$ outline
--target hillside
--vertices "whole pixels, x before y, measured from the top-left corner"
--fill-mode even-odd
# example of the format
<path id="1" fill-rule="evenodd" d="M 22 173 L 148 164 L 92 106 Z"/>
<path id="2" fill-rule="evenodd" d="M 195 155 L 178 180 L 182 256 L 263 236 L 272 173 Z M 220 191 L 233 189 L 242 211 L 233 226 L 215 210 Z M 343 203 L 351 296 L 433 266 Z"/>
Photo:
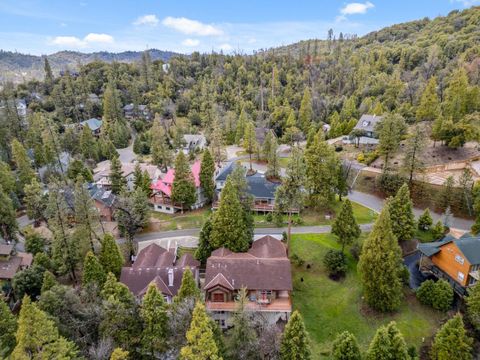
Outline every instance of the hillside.
<path id="1" fill-rule="evenodd" d="M 86 64 L 95 61 L 99 61 L 110 62 L 114 61 L 123 62 L 135 62 L 141 59 L 142 51 L 128 51 L 117 53 L 106 52 L 84 53 L 72 51 L 61 51 L 47 56 L 53 71 L 57 73 L 68 68 L 73 69 L 77 68 L 79 64 Z M 44 64 L 43 57 L 0 50 L 0 81 L 11 80 L 15 82 L 22 81 L 24 77 L 28 79 L 35 78 L 42 78 L 44 74 L 43 68 Z M 154 49 L 149 50 L 152 60 L 158 60 L 167 61 L 173 56 L 178 54 L 173 52 Z"/>

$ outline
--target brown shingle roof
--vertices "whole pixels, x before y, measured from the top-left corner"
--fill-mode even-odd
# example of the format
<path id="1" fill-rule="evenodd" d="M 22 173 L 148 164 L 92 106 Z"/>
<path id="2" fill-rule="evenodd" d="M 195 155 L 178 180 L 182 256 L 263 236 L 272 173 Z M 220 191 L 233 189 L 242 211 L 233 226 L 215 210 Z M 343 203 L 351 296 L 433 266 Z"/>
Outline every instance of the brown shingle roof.
<path id="1" fill-rule="evenodd" d="M 175 255 L 167 250 L 154 243 L 152 243 L 140 251 L 137 257 L 135 262 L 132 267 L 136 268 L 159 267 L 172 266 L 175 261 Z"/>
<path id="2" fill-rule="evenodd" d="M 213 252 L 211 257 L 207 261 L 205 281 L 205 289 L 209 289 L 217 285 L 225 286 L 229 283 L 235 290 L 244 287 L 251 290 L 261 289 L 276 290 L 292 290 L 291 267 L 290 262 L 287 256 L 284 244 L 278 240 L 269 236 L 266 236 L 256 241 L 247 253 L 234 253 L 222 250 Z"/>
<path id="3" fill-rule="evenodd" d="M 0 260 L 0 279 L 7 279 L 9 280 L 13 278 L 18 271 L 20 267 L 22 262 L 22 258 L 18 256 L 12 256 L 8 260 L 4 261 Z"/>

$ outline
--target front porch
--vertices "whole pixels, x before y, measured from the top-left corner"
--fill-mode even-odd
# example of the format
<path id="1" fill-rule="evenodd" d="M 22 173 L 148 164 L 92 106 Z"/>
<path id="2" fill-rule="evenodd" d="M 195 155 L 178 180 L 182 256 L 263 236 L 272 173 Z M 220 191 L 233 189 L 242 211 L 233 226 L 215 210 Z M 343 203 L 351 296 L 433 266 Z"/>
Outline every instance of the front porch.
<path id="1" fill-rule="evenodd" d="M 279 298 L 273 299 L 269 302 L 255 301 L 248 301 L 245 308 L 246 311 L 274 312 L 292 312 L 292 305 L 291 300 L 288 296 L 288 298 Z M 207 311 L 225 311 L 232 312 L 237 309 L 237 303 L 233 301 L 222 302 L 206 301 L 206 307 Z"/>

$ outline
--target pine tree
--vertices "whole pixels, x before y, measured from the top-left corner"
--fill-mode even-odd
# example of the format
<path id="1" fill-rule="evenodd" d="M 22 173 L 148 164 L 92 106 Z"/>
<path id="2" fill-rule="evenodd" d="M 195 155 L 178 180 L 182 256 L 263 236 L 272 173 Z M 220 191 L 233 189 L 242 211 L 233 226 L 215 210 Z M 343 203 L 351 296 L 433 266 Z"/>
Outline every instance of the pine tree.
<path id="1" fill-rule="evenodd" d="M 173 202 L 181 204 L 182 208 L 182 213 L 184 208 L 189 208 L 195 203 L 196 199 L 196 190 L 195 185 L 191 171 L 187 160 L 184 154 L 180 151 L 177 156 L 175 162 L 175 174 L 172 186 L 172 193 L 171 197 Z"/>
<path id="2" fill-rule="evenodd" d="M 353 208 L 348 198 L 343 204 L 339 215 L 337 216 L 332 225 L 332 233 L 337 236 L 337 240 L 342 246 L 342 254 L 346 245 L 350 245 L 360 236 L 361 232 L 360 228 L 355 219 L 353 213 Z"/>
<path id="3" fill-rule="evenodd" d="M 175 302 L 181 302 L 188 298 L 192 298 L 196 300 L 200 300 L 200 291 L 195 280 L 191 270 L 188 266 L 183 273 L 181 285 L 175 298 Z"/>
<path id="4" fill-rule="evenodd" d="M 223 160 L 225 160 L 226 156 L 224 145 L 223 132 L 222 128 L 218 122 L 217 116 L 216 115 L 214 121 L 212 125 L 212 131 L 210 137 L 210 143 L 211 155 L 218 166 L 220 165 Z"/>
<path id="5" fill-rule="evenodd" d="M 455 192 L 456 192 L 454 187 L 455 183 L 453 176 L 448 176 L 446 180 L 444 181 L 442 189 L 439 193 L 438 196 L 437 201 L 436 201 L 438 206 L 441 210 L 445 210 L 452 205 L 455 197 Z"/>
<path id="6" fill-rule="evenodd" d="M 437 86 L 436 77 L 431 77 L 427 85 L 421 96 L 420 103 L 417 109 L 416 114 L 417 121 L 433 121 L 437 119 L 440 114 L 440 103 L 437 94 Z"/>
<path id="7" fill-rule="evenodd" d="M 378 151 L 384 156 L 384 160 L 383 169 L 388 171 L 389 167 L 389 161 L 391 157 L 397 150 L 400 144 L 401 138 L 406 128 L 405 121 L 401 115 L 397 114 L 387 114 L 381 121 L 376 124 L 375 131 L 378 135 L 379 141 L 378 147 Z"/>
<path id="8" fill-rule="evenodd" d="M 467 314 L 470 321 L 475 327 L 478 330 L 480 330 L 480 282 L 477 282 L 474 286 L 469 289 L 469 293 L 465 300 L 467 305 Z"/>
<path id="9" fill-rule="evenodd" d="M 101 243 L 101 249 L 99 255 L 99 260 L 102 266 L 106 273 L 110 272 L 119 277 L 121 270 L 124 263 L 124 258 L 114 238 L 111 234 L 105 234 Z"/>
<path id="10" fill-rule="evenodd" d="M 423 152 L 426 146 L 427 137 L 425 132 L 422 127 L 416 126 L 408 137 L 405 145 L 404 152 L 403 167 L 404 171 L 408 174 L 409 180 L 409 185 L 411 185 L 413 181 L 414 174 L 422 170 L 424 165 L 423 160 Z"/>
<path id="11" fill-rule="evenodd" d="M 347 331 L 344 331 L 337 336 L 333 344 L 332 351 L 332 360 L 361 360 L 361 353 L 356 339 L 354 335 Z"/>
<path id="12" fill-rule="evenodd" d="M 45 76 L 44 80 L 45 90 L 45 94 L 48 95 L 50 94 L 53 88 L 54 82 L 53 73 L 47 57 L 45 55 L 44 60 L 44 68 Z"/>
<path id="13" fill-rule="evenodd" d="M 215 342 L 212 330 L 211 329 L 208 316 L 205 310 L 205 306 L 201 303 L 197 302 L 193 312 L 190 328 L 186 333 L 187 343 L 181 350 L 179 360 L 196 360 L 200 359 L 217 360 L 222 360 L 218 353 L 218 348 Z"/>
<path id="14" fill-rule="evenodd" d="M 255 356 L 258 352 L 257 346 L 258 342 L 257 335 L 252 325 L 253 325 L 248 313 L 244 310 L 248 302 L 247 291 L 244 287 L 239 291 L 236 303 L 236 310 L 233 316 L 232 324 L 233 328 L 229 334 L 228 351 L 229 349 L 229 358 L 237 360 L 257 358 Z"/>
<path id="15" fill-rule="evenodd" d="M 0 185 L 7 194 L 10 194 L 16 191 L 16 179 L 13 172 L 11 170 L 10 166 L 6 163 L 0 160 Z"/>
<path id="16" fill-rule="evenodd" d="M 277 212 L 286 212 L 288 216 L 287 247 L 289 246 L 291 238 L 292 214 L 296 209 L 299 213 L 304 205 L 304 193 L 302 189 L 305 179 L 305 167 L 302 150 L 300 148 L 294 147 L 292 151 L 290 160 L 287 166 L 285 177 L 282 180 L 282 184 L 277 189 L 275 195 L 275 204 Z"/>
<path id="17" fill-rule="evenodd" d="M 426 208 L 418 220 L 418 229 L 425 231 L 429 230 L 433 223 L 433 220 L 431 216 L 429 208 Z"/>
<path id="18" fill-rule="evenodd" d="M 153 357 L 155 353 L 164 351 L 167 347 L 168 331 L 168 320 L 165 301 L 162 295 L 154 284 L 150 284 L 146 293 L 144 296 L 140 309 L 140 317 L 143 323 L 143 328 L 141 338 L 142 352 Z"/>
<path id="19" fill-rule="evenodd" d="M 210 243 L 213 249 L 219 248 L 223 246 L 235 252 L 242 252 L 248 249 L 251 238 L 245 218 L 244 213 L 245 210 L 240 202 L 238 192 L 229 176 L 222 192 L 218 210 L 213 214 L 211 235 L 210 236 Z"/>
<path id="20" fill-rule="evenodd" d="M 15 318 L 7 304 L 1 296 L 0 299 L 0 357 L 1 357 L 6 359 L 15 347 L 16 341 L 15 337 L 15 333 L 17 329 L 17 322 Z"/>
<path id="21" fill-rule="evenodd" d="M 123 189 L 126 189 L 127 183 L 127 182 L 124 176 L 123 177 L 122 165 L 118 157 L 114 157 L 111 161 L 111 165 L 109 178 L 111 185 L 111 189 L 113 193 L 117 195 L 121 193 Z"/>
<path id="22" fill-rule="evenodd" d="M 282 338 L 280 348 L 280 356 L 281 360 L 306 360 L 311 359 L 311 353 L 308 336 L 303 320 L 299 312 L 296 309 L 292 314 L 285 328 Z"/>
<path id="23" fill-rule="evenodd" d="M 215 169 L 215 165 L 212 157 L 209 150 L 205 149 L 202 156 L 201 168 L 199 176 L 200 180 L 200 184 L 203 190 L 203 193 L 210 203 L 213 201 L 215 187 L 214 177 Z"/>
<path id="24" fill-rule="evenodd" d="M 307 86 L 304 91 L 300 106 L 299 113 L 299 122 L 301 126 L 304 133 L 307 133 L 310 126 L 313 121 L 313 113 L 312 100 L 310 90 Z"/>
<path id="25" fill-rule="evenodd" d="M 92 132 L 88 126 L 83 126 L 81 132 L 79 142 L 80 152 L 85 160 L 91 159 L 98 160 L 99 156 L 99 151 L 97 143 L 94 136 L 93 136 Z"/>
<path id="26" fill-rule="evenodd" d="M 377 331 L 370 345 L 366 356 L 366 360 L 405 360 L 409 359 L 407 351 L 407 347 L 403 337 L 396 326 L 395 322 L 390 322 L 388 325 L 380 327 Z"/>
<path id="27" fill-rule="evenodd" d="M 288 145 L 293 146 L 293 145 L 300 137 L 300 129 L 297 128 L 295 112 L 292 108 L 287 119 L 286 125 L 285 126 L 285 130 L 283 134 L 283 139 Z"/>
<path id="28" fill-rule="evenodd" d="M 171 151 L 168 144 L 166 135 L 165 130 L 161 124 L 160 118 L 156 116 L 152 127 L 150 131 L 152 140 L 151 141 L 151 151 L 153 163 L 162 168 L 165 172 L 167 168 L 171 163 L 172 157 Z"/>
<path id="29" fill-rule="evenodd" d="M 430 354 L 432 360 L 448 360 L 452 359 L 461 360 L 466 360 L 473 359 L 472 352 L 472 340 L 466 333 L 461 315 L 457 314 L 445 323 L 436 334 L 433 343 Z"/>
<path id="30" fill-rule="evenodd" d="M 195 252 L 195 258 L 202 263 L 206 263 L 207 258 L 210 257 L 211 253 L 213 249 L 210 243 L 210 239 L 212 227 L 211 217 L 209 217 L 203 225 L 199 235 L 199 243 L 197 248 Z"/>
<path id="31" fill-rule="evenodd" d="M 271 178 L 278 179 L 280 175 L 280 167 L 278 153 L 277 154 L 278 148 L 278 142 L 276 138 L 270 130 L 265 139 L 264 145 L 267 144 L 267 152 L 265 153 L 267 161 L 267 170 L 265 174 L 266 176 Z"/>
<path id="32" fill-rule="evenodd" d="M 43 280 L 41 290 L 41 294 L 49 290 L 55 286 L 59 284 L 58 283 L 55 277 L 51 272 L 47 270 L 47 271 L 44 272 L 43 276 Z"/>
<path id="33" fill-rule="evenodd" d="M 253 171 L 252 164 L 252 155 L 256 152 L 259 145 L 258 145 L 255 134 L 255 127 L 252 121 L 250 121 L 246 123 L 245 130 L 243 137 L 243 146 L 245 150 L 249 155 L 250 171 Z"/>
<path id="34" fill-rule="evenodd" d="M 102 298 L 106 300 L 113 299 L 127 306 L 129 306 L 135 303 L 135 299 L 133 295 L 130 291 L 127 286 L 117 280 L 116 276 L 112 273 L 108 273 L 102 289 L 100 294 Z"/>
<path id="35" fill-rule="evenodd" d="M 18 225 L 16 217 L 16 213 L 11 199 L 3 190 L 0 185 L 0 204 L 2 204 L 0 207 L 0 234 L 5 240 L 9 241 L 16 240 L 17 236 L 18 229 Z"/>
<path id="36" fill-rule="evenodd" d="M 35 177 L 35 174 L 31 164 L 31 161 L 23 145 L 16 139 L 14 139 L 11 144 L 13 160 L 16 166 L 16 167 L 20 188 L 22 191 L 25 185 L 30 183 L 32 178 Z"/>
<path id="37" fill-rule="evenodd" d="M 393 233 L 399 241 L 404 241 L 411 240 L 415 234 L 415 217 L 413 211 L 413 205 L 410 196 L 409 188 L 407 184 L 403 184 L 397 192 L 394 198 L 391 198 L 388 202 L 389 214 L 390 212 L 391 225 Z"/>
<path id="38" fill-rule="evenodd" d="M 125 351 L 120 348 L 115 348 L 112 353 L 110 357 L 110 360 L 128 360 L 129 358 L 129 352 L 127 351 Z"/>
<path id="39" fill-rule="evenodd" d="M 245 129 L 246 125 L 249 121 L 249 119 L 246 111 L 245 108 L 242 108 L 236 127 L 236 131 L 235 142 L 238 145 L 240 145 L 245 133 Z"/>
<path id="40" fill-rule="evenodd" d="M 332 147 L 323 139 L 319 132 L 314 138 L 312 142 L 305 152 L 306 178 L 306 182 L 305 186 L 309 195 L 310 203 L 317 207 L 324 207 L 329 205 L 335 200 L 335 191 L 338 181 L 337 174 L 340 163 Z"/>
<path id="41" fill-rule="evenodd" d="M 84 180 L 80 176 L 75 185 L 74 197 L 75 217 L 77 231 L 80 227 L 83 234 L 87 235 L 91 251 L 95 251 L 98 238 L 96 231 L 101 225 L 100 222 L 100 217 L 88 190 L 84 185 Z"/>
<path id="42" fill-rule="evenodd" d="M 383 312 L 392 311 L 399 307 L 402 297 L 402 284 L 399 275 L 401 263 L 401 251 L 397 241 L 392 231 L 389 209 L 385 206 L 376 221 L 372 231 L 364 242 L 360 256 L 358 267 L 363 288 L 365 299 L 368 305 L 375 309 Z"/>
<path id="43" fill-rule="evenodd" d="M 32 358 L 37 359 L 77 359 L 77 350 L 75 345 L 71 342 L 60 336 L 54 322 L 48 318 L 47 314 L 40 310 L 35 303 L 32 303 L 29 297 L 25 296 L 23 300 L 18 322 L 18 326 L 16 334 L 16 345 L 14 350 L 11 355 L 11 360 L 20 360 Z"/>
<path id="44" fill-rule="evenodd" d="M 106 273 L 97 257 L 92 253 L 94 252 L 89 251 L 86 256 L 84 261 L 83 270 L 83 274 L 82 285 L 85 287 L 91 285 L 97 285 L 100 289 L 106 280 Z"/>

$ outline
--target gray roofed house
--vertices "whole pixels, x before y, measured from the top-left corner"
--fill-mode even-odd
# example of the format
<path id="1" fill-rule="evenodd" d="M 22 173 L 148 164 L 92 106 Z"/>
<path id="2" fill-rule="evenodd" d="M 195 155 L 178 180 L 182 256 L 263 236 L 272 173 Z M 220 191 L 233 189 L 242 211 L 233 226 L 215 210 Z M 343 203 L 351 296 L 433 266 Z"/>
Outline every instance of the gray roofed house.
<path id="1" fill-rule="evenodd" d="M 100 133 L 100 130 L 102 126 L 103 122 L 102 120 L 94 118 L 93 118 L 80 122 L 80 124 L 83 128 L 83 126 L 88 126 L 92 132 L 93 133 L 96 135 Z"/>
<path id="2" fill-rule="evenodd" d="M 364 131 L 366 137 L 370 137 L 371 138 L 376 137 L 375 134 L 375 127 L 377 123 L 383 119 L 383 117 L 382 116 L 378 116 L 374 114 L 373 115 L 367 114 L 365 114 L 361 116 L 361 117 L 354 128 L 354 130 L 360 130 Z"/>
<path id="3" fill-rule="evenodd" d="M 114 213 L 116 200 L 116 195 L 112 193 L 112 191 L 104 187 L 98 186 L 96 184 L 92 184 L 88 183 L 87 188 L 91 197 L 94 201 L 96 207 L 102 220 L 105 221 L 112 221 Z"/>
<path id="4" fill-rule="evenodd" d="M 217 174 L 215 178 L 215 186 L 217 191 L 221 191 L 223 188 L 225 184 L 227 177 L 232 173 L 236 166 L 234 162 L 229 162 L 224 166 L 220 168 L 217 169 Z"/>
<path id="5" fill-rule="evenodd" d="M 176 253 L 176 248 L 168 250 L 163 248 L 158 245 L 153 243 L 142 249 L 138 254 L 135 261 L 131 267 L 123 267 L 121 273 L 120 282 L 124 283 L 137 298 L 141 299 L 146 292 L 151 283 L 155 284 L 168 303 L 172 302 L 174 296 L 176 296 L 181 285 L 183 273 L 188 266 L 193 274 L 196 281 L 198 282 L 199 276 L 199 269 L 200 263 L 192 257 L 190 253 L 183 254 L 181 258 L 177 260 Z"/>
<path id="6" fill-rule="evenodd" d="M 264 174 L 257 173 L 246 177 L 248 186 L 247 192 L 252 195 L 255 199 L 260 200 L 262 199 L 268 201 L 270 200 L 274 202 L 276 190 L 280 184 L 272 182 L 267 179 Z"/>
<path id="7" fill-rule="evenodd" d="M 202 150 L 205 148 L 206 144 L 206 139 L 204 135 L 200 134 L 184 134 L 183 138 L 185 145 L 183 149 L 184 153 L 188 153 L 193 151 Z"/>
<path id="8" fill-rule="evenodd" d="M 129 103 L 131 104 L 128 104 L 123 107 L 124 115 L 126 119 L 131 119 L 140 118 L 146 120 L 150 120 L 152 117 L 152 115 L 147 106 L 148 105 L 139 105 L 135 106 L 133 103 Z"/>
<path id="9" fill-rule="evenodd" d="M 246 310 L 261 312 L 268 323 L 273 324 L 280 320 L 287 321 L 292 309 L 290 294 L 293 288 L 292 283 L 290 260 L 288 258 L 285 245 L 279 240 L 267 235 L 253 242 L 252 247 L 245 253 L 236 253 L 224 248 L 216 249 L 207 260 L 204 287 L 207 309 L 222 328 L 229 327 L 232 315 L 236 308 L 235 298 L 241 288 L 246 288 L 248 300 Z"/>

